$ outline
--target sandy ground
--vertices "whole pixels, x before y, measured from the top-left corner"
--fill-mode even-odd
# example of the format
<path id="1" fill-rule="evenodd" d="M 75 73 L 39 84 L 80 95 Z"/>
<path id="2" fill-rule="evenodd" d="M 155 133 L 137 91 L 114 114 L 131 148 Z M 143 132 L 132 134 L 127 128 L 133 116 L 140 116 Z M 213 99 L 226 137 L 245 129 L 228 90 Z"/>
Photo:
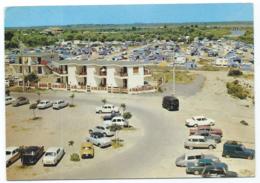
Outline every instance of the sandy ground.
<path id="1" fill-rule="evenodd" d="M 227 140 L 238 140 L 244 143 L 248 147 L 254 148 L 255 144 L 254 119 L 254 107 L 250 100 L 239 100 L 227 95 L 225 85 L 227 80 L 232 80 L 232 78 L 228 77 L 226 72 L 214 72 L 196 71 L 196 73 L 201 75 L 205 79 L 203 87 L 194 86 L 194 95 L 186 95 L 187 91 L 191 92 L 193 88 L 183 87 L 183 95 L 179 90 L 180 108 L 180 112 L 169 112 L 161 108 L 161 96 L 155 95 L 110 95 L 77 93 L 75 100 L 76 108 L 66 108 L 59 111 L 48 109 L 39 111 L 38 115 L 44 117 L 40 120 L 36 121 L 29 120 L 32 116 L 32 112 L 28 110 L 28 105 L 15 108 L 7 105 L 6 112 L 6 124 L 7 146 L 20 145 L 43 145 L 47 147 L 60 145 L 65 148 L 66 154 L 63 159 L 57 167 L 43 167 L 40 161 L 34 166 L 22 169 L 20 161 L 18 161 L 7 169 L 7 179 L 12 180 L 37 179 L 84 179 L 107 178 L 169 178 L 194 177 L 185 174 L 185 169 L 176 167 L 174 164 L 176 158 L 186 152 L 190 151 L 183 148 L 184 139 L 188 136 L 188 128 L 184 126 L 185 120 L 193 115 L 204 115 L 216 120 L 216 127 L 222 129 L 224 134 L 222 143 L 218 145 L 215 150 L 202 150 L 203 152 L 216 155 L 222 160 L 227 163 L 231 171 L 235 171 L 241 176 L 254 176 L 255 172 L 255 160 L 233 159 L 221 158 L 223 143 Z M 126 103 L 130 112 L 134 113 L 130 123 L 137 129 L 130 131 L 124 131 L 120 132 L 120 136 L 124 141 L 124 147 L 117 149 L 110 148 L 104 149 L 95 148 L 95 158 L 91 160 L 82 160 L 79 162 L 71 162 L 69 159 L 69 154 L 79 151 L 80 144 L 88 134 L 88 129 L 102 122 L 100 115 L 95 115 L 95 106 L 101 105 L 101 99 L 105 97 L 109 101 L 113 101 L 113 103 Z M 50 92 L 42 94 L 42 98 L 56 99 L 61 98 L 68 99 L 69 93 L 63 92 Z M 241 119 L 247 121 L 250 126 L 244 126 L 240 124 Z M 33 100 L 37 99 L 37 94 L 27 94 Z M 72 146 L 68 146 L 68 140 L 72 140 L 76 143 Z M 120 174 L 117 170 L 121 170 Z"/>

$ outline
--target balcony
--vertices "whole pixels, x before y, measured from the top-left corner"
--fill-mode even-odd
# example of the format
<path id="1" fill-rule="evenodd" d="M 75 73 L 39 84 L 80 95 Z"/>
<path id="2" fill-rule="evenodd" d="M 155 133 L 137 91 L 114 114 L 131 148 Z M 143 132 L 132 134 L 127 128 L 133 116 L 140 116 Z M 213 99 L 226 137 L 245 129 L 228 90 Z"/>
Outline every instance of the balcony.
<path id="1" fill-rule="evenodd" d="M 87 76 L 87 72 L 85 71 L 76 71 L 76 75 L 79 77 L 86 77 Z"/>
<path id="2" fill-rule="evenodd" d="M 127 78 L 128 78 L 128 73 L 126 72 L 117 72 L 115 75 L 115 77 L 122 79 Z"/>
<path id="3" fill-rule="evenodd" d="M 52 70 L 55 74 L 62 75 L 67 75 L 68 73 L 69 72 L 60 68 L 52 68 Z"/>
<path id="4" fill-rule="evenodd" d="M 104 72 L 95 72 L 94 75 L 99 78 L 105 78 L 107 76 L 107 72 L 106 71 Z"/>
<path id="5" fill-rule="evenodd" d="M 152 74 L 150 70 L 146 69 L 144 69 L 144 76 L 152 76 Z"/>

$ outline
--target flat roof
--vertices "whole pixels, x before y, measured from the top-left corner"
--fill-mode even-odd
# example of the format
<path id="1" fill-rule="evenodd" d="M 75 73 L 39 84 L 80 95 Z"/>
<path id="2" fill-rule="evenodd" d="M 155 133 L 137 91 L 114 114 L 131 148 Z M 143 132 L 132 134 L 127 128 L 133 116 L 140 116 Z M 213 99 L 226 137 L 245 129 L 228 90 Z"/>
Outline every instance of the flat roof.
<path id="1" fill-rule="evenodd" d="M 64 65 L 88 65 L 105 66 L 138 66 L 153 65 L 153 63 L 142 62 L 136 61 L 116 61 L 98 60 L 62 60 L 60 61 L 52 61 L 53 64 Z"/>

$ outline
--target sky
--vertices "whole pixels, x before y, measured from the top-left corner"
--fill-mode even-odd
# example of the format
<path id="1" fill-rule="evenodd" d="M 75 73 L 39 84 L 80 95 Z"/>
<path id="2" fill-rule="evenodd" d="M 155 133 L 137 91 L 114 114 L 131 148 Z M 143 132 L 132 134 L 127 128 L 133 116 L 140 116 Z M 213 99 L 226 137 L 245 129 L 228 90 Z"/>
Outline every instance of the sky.
<path id="1" fill-rule="evenodd" d="M 64 25 L 79 24 L 122 24 L 145 23 L 180 23 L 203 22 L 217 22 L 240 21 L 253 21 L 253 4 L 247 3 L 241 3 L 225 4 L 187 4 L 141 5 L 100 5 L 78 6 L 45 6 L 9 7 L 5 9 L 5 27 L 19 27 L 42 26 Z"/>

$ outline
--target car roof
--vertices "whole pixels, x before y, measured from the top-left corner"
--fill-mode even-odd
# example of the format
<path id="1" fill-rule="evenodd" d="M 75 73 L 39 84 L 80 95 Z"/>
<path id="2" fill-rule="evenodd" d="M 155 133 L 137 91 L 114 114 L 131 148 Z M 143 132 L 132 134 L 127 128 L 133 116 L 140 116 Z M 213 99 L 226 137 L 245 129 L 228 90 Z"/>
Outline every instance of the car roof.
<path id="1" fill-rule="evenodd" d="M 12 151 L 20 148 L 16 146 L 9 146 L 11 147 L 7 147 L 6 150 L 7 151 Z"/>
<path id="2" fill-rule="evenodd" d="M 93 146 L 93 144 L 89 142 L 83 142 L 82 144 L 81 142 L 81 147 L 89 147 Z"/>
<path id="3" fill-rule="evenodd" d="M 55 152 L 59 149 L 61 149 L 61 147 L 50 147 L 45 151 L 48 152 Z"/>
<path id="4" fill-rule="evenodd" d="M 190 156 L 203 155 L 203 153 L 201 152 L 189 152 L 185 153 L 186 156 Z"/>
<path id="5" fill-rule="evenodd" d="M 49 102 L 49 100 L 42 100 L 39 102 Z"/>
<path id="6" fill-rule="evenodd" d="M 104 106 L 113 106 L 113 104 L 104 104 Z"/>
<path id="7" fill-rule="evenodd" d="M 206 137 L 199 135 L 192 135 L 187 138 L 189 139 L 193 138 L 200 139 L 204 139 Z"/>
<path id="8" fill-rule="evenodd" d="M 197 116 L 191 116 L 194 118 L 205 118 L 205 116 L 201 115 Z"/>

